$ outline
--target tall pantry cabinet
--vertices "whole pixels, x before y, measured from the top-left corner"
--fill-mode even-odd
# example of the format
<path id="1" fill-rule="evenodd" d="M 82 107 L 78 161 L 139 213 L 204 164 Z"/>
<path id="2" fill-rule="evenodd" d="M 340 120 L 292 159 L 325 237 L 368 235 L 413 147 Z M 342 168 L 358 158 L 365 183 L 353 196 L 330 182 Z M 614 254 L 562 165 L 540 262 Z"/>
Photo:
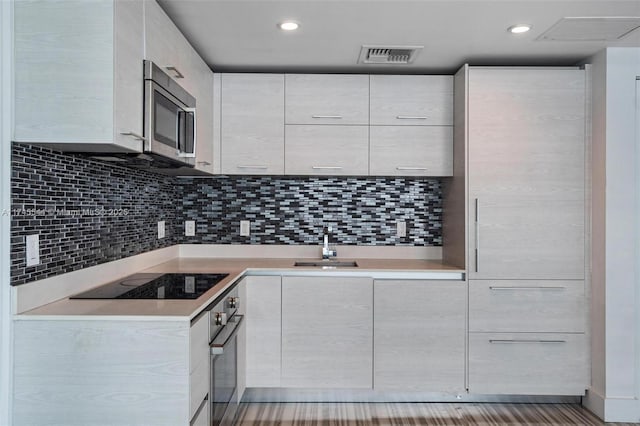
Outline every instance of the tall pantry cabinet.
<path id="1" fill-rule="evenodd" d="M 578 68 L 502 68 L 467 67 L 459 72 L 455 82 L 464 81 L 465 121 L 465 132 L 456 131 L 466 139 L 467 268 L 469 281 L 469 338 L 468 385 L 470 393 L 552 395 L 583 395 L 588 383 L 588 371 L 585 302 L 585 186 L 586 71 Z"/>

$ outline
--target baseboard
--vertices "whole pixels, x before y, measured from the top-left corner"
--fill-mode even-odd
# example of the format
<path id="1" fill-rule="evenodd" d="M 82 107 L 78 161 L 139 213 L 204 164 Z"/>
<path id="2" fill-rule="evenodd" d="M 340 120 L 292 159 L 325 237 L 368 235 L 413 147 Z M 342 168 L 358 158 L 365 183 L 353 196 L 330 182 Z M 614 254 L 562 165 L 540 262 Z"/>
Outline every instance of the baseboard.
<path id="1" fill-rule="evenodd" d="M 636 398 L 607 398 L 595 391 L 589 390 L 582 401 L 582 405 L 601 419 L 608 422 L 640 423 L 640 400 Z"/>
<path id="2" fill-rule="evenodd" d="M 469 394 L 463 391 L 457 393 L 433 392 L 375 391 L 371 389 L 310 389 L 288 388 L 246 388 L 242 398 L 242 402 L 399 402 L 416 402 L 501 403 L 568 403 L 575 404 L 580 402 L 580 396 L 498 395 L 481 395 Z"/>

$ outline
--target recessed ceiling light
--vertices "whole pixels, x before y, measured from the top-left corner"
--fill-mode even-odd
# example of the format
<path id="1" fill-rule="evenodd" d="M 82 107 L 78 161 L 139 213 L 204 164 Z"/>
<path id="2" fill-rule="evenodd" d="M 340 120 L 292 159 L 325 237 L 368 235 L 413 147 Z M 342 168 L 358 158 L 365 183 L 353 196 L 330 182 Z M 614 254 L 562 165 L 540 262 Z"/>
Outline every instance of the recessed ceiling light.
<path id="1" fill-rule="evenodd" d="M 282 30 L 287 31 L 291 31 L 295 30 L 299 28 L 299 24 L 295 22 L 291 21 L 286 21 L 279 24 L 278 23 L 278 27 Z"/>
<path id="2" fill-rule="evenodd" d="M 531 25 L 525 24 L 518 24 L 512 26 L 508 28 L 508 31 L 514 34 L 520 34 L 528 32 L 531 28 Z"/>

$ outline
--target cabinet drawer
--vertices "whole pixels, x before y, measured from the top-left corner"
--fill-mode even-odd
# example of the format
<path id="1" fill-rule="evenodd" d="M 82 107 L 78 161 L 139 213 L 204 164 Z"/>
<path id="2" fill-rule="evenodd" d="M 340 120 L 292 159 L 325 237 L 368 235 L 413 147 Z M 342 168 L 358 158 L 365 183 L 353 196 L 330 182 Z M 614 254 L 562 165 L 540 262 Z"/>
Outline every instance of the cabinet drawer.
<path id="1" fill-rule="evenodd" d="M 190 332 L 190 373 L 193 373 L 196 368 L 202 363 L 208 361 L 209 355 L 209 313 L 201 316 L 195 323 L 191 325 Z"/>
<path id="2" fill-rule="evenodd" d="M 477 394 L 565 395 L 583 395 L 588 382 L 587 349 L 585 334 L 533 333 L 469 333 L 469 393 Z"/>
<path id="3" fill-rule="evenodd" d="M 209 417 L 209 400 L 203 401 L 203 405 L 200 410 L 194 418 L 190 421 L 190 426 L 210 426 Z"/>
<path id="4" fill-rule="evenodd" d="M 209 391 L 210 375 L 210 365 L 207 358 L 207 361 L 198 365 L 190 375 L 189 410 L 189 417 L 191 418 L 195 415 L 203 400 L 207 395 Z"/>
<path id="5" fill-rule="evenodd" d="M 475 332 L 585 332 L 584 293 L 584 282 L 580 280 L 571 281 L 503 280 L 471 280 L 469 287 L 469 331 Z"/>
<path id="6" fill-rule="evenodd" d="M 370 174 L 386 176 L 452 176 L 453 158 L 453 128 L 449 126 L 371 126 L 370 131 Z"/>
<path id="7" fill-rule="evenodd" d="M 285 174 L 292 175 L 368 175 L 369 144 L 368 137 L 369 126 L 324 126 L 302 125 L 287 125 L 285 131 Z"/>
<path id="8" fill-rule="evenodd" d="M 369 75 L 309 74 L 285 74 L 285 114 L 286 124 L 318 124 L 339 125 L 369 125 Z"/>
<path id="9" fill-rule="evenodd" d="M 453 76 L 386 75 L 371 75 L 370 80 L 370 124 L 375 125 L 418 125 L 422 126 L 433 125 L 453 125 Z"/>

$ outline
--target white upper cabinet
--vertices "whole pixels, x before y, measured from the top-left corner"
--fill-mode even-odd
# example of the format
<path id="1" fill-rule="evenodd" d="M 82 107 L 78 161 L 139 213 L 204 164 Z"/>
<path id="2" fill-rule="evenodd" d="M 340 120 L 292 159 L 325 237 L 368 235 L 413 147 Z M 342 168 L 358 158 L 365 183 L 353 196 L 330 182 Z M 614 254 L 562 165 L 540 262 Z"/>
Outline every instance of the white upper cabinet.
<path id="1" fill-rule="evenodd" d="M 453 143 L 452 126 L 370 126 L 370 175 L 395 176 L 453 176 Z"/>
<path id="2" fill-rule="evenodd" d="M 355 175 L 366 176 L 368 172 L 368 151 L 369 145 L 368 134 L 369 126 L 324 126 L 302 125 L 287 125 L 285 128 L 286 136 L 285 161 L 285 174 L 290 175 Z"/>
<path id="3" fill-rule="evenodd" d="M 145 23 L 144 27 L 145 31 L 145 59 L 151 60 L 173 78 L 182 86 L 184 86 L 185 72 L 187 77 L 188 75 L 183 67 L 184 53 L 180 52 L 186 41 L 183 36 L 177 28 L 155 0 L 145 1 Z"/>
<path id="4" fill-rule="evenodd" d="M 15 78 L 14 141 L 45 144 L 54 148 L 67 151 L 124 152 L 138 152 L 142 151 L 143 117 L 143 2 L 137 0 L 127 1 L 97 0 L 92 2 L 67 0 L 57 1 L 27 1 L 17 0 L 14 7 L 15 37 L 14 51 L 15 59 Z"/>
<path id="5" fill-rule="evenodd" d="M 418 125 L 422 126 L 437 125 L 453 125 L 453 77 L 442 75 L 427 76 L 423 75 L 371 75 L 370 80 L 370 125 Z"/>
<path id="6" fill-rule="evenodd" d="M 311 74 L 285 74 L 285 81 L 286 92 L 285 99 L 285 124 L 369 125 L 369 75 Z"/>
<path id="7" fill-rule="evenodd" d="M 221 74 L 222 97 L 221 106 L 222 174 L 236 174 L 271 175 L 284 173 L 284 74 L 236 74 Z"/>

